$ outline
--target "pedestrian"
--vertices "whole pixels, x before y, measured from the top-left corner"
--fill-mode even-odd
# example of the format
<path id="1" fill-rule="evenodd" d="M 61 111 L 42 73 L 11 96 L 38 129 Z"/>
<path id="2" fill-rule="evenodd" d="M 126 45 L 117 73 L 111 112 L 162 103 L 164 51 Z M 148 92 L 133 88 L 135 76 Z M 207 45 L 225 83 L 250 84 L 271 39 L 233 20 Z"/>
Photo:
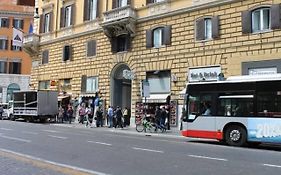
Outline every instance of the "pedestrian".
<path id="1" fill-rule="evenodd" d="M 159 106 L 156 106 L 155 115 L 155 124 L 157 128 L 160 128 L 161 124 L 160 126 L 161 116 L 161 110 Z"/>
<path id="2" fill-rule="evenodd" d="M 95 95 L 94 106 L 94 110 L 93 114 L 95 115 L 93 117 L 96 121 L 96 116 L 97 118 L 96 113 L 99 107 L 100 100 L 98 92 L 96 92 Z"/>
<path id="3" fill-rule="evenodd" d="M 116 129 L 117 126 L 123 128 L 123 124 L 122 119 L 123 117 L 121 109 L 118 105 L 117 107 L 116 112 L 116 118 L 117 122 L 115 126 Z"/>
<path id="4" fill-rule="evenodd" d="M 93 125 L 93 120 L 91 124 L 90 119 L 91 113 L 91 109 L 90 105 L 88 105 L 85 110 L 85 114 L 84 118 L 86 121 L 85 127 L 89 127 L 88 126 L 92 127 Z"/>
<path id="5" fill-rule="evenodd" d="M 0 105 L 0 117 L 1 121 L 3 118 L 2 117 L 4 110 L 2 105 Z"/>
<path id="6" fill-rule="evenodd" d="M 101 110 L 99 109 L 101 108 L 98 108 L 96 116 L 97 116 L 96 125 L 98 127 L 103 127 L 103 114 Z"/>
<path id="7" fill-rule="evenodd" d="M 73 112 L 74 112 L 72 107 L 69 103 L 67 111 L 67 118 L 69 122 L 69 124 L 71 124 L 73 116 Z"/>
<path id="8" fill-rule="evenodd" d="M 79 111 L 78 111 L 80 119 L 79 117 L 79 123 L 85 124 L 84 123 L 84 118 L 86 114 L 85 103 L 82 103 L 80 106 Z"/>
<path id="9" fill-rule="evenodd" d="M 124 127 L 129 126 L 130 122 L 129 124 L 129 118 L 128 109 L 126 106 L 123 111 L 124 123 Z"/>
<path id="10" fill-rule="evenodd" d="M 167 112 L 164 105 L 163 107 L 162 105 L 161 114 L 160 121 L 160 125 L 162 128 L 166 128 L 165 123 L 167 116 Z"/>
<path id="11" fill-rule="evenodd" d="M 113 126 L 113 114 L 114 116 L 113 110 L 111 106 L 109 106 L 108 109 L 108 113 L 107 114 L 108 116 L 109 128 L 112 128 Z"/>

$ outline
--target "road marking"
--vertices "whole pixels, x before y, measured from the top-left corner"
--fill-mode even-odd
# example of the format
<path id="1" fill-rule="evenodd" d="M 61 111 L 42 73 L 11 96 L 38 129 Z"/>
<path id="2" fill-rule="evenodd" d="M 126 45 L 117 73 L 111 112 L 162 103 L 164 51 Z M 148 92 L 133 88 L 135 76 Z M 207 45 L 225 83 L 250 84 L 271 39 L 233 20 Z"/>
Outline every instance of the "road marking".
<path id="1" fill-rule="evenodd" d="M 50 137 L 61 139 L 65 139 L 63 140 L 67 139 L 67 137 L 57 136 L 51 135 L 47 135 Z"/>
<path id="2" fill-rule="evenodd" d="M 35 135 L 37 135 L 39 134 L 35 132 L 23 131 L 21 132 L 23 133 Z"/>
<path id="3" fill-rule="evenodd" d="M 12 140 L 14 140 L 23 142 L 30 143 L 31 141 L 32 140 L 28 140 L 14 137 L 5 136 L 1 134 L 0 133 L 0 137 Z"/>
<path id="4" fill-rule="evenodd" d="M 190 157 L 199 158 L 212 160 L 225 161 L 229 161 L 226 159 L 212 157 L 209 157 L 196 155 L 187 155 Z"/>
<path id="5" fill-rule="evenodd" d="M 279 165 L 267 164 L 262 164 L 265 166 L 279 168 L 281 168 L 281 166 Z"/>
<path id="6" fill-rule="evenodd" d="M 94 143 L 108 146 L 112 146 L 112 144 L 102 142 L 88 141 L 86 142 L 90 143 Z"/>
<path id="7" fill-rule="evenodd" d="M 60 131 L 48 130 L 42 130 L 42 131 L 54 133 L 58 133 Z"/>
<path id="8" fill-rule="evenodd" d="M 1 130 L 12 131 L 14 129 L 4 128 L 0 128 Z"/>
<path id="9" fill-rule="evenodd" d="M 157 150 L 147 149 L 135 147 L 131 147 L 135 150 L 139 150 L 151 152 L 162 153 L 163 153 L 165 152 Z"/>
<path id="10" fill-rule="evenodd" d="M 16 159 L 17 160 L 25 162 L 41 168 L 49 169 L 68 175 L 72 175 L 76 174 L 83 175 L 110 175 L 105 173 L 104 173 L 87 169 L 77 167 L 52 161 L 24 154 L 0 148 L 0 156 L 4 156 Z"/>

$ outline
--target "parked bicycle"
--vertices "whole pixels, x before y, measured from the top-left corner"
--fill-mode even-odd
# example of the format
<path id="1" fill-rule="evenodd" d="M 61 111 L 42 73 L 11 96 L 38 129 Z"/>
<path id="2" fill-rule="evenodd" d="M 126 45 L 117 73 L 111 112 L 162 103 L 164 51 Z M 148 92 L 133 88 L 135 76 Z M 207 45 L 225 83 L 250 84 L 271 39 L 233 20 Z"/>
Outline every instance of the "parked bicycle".
<path id="1" fill-rule="evenodd" d="M 147 117 L 144 117 L 139 124 L 136 124 L 136 130 L 139 132 L 158 132 L 159 129 L 162 133 L 166 131 L 166 127 L 165 126 L 161 126 L 155 123 L 150 121 Z"/>

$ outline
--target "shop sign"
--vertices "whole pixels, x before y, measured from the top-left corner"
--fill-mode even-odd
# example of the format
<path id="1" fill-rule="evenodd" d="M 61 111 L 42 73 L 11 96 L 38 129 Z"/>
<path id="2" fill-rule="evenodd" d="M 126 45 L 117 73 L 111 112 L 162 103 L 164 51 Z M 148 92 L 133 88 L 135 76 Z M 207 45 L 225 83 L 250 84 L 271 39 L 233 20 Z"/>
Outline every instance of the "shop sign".
<path id="1" fill-rule="evenodd" d="M 219 66 L 212 66 L 210 67 L 203 67 L 193 68 L 189 68 L 188 78 L 189 82 L 207 81 L 216 81 L 218 80 L 218 76 L 221 72 L 221 67 Z"/>
<path id="2" fill-rule="evenodd" d="M 266 68 L 253 68 L 249 69 L 249 75 L 262 75 L 273 74 L 277 74 L 277 67 L 270 67 Z"/>
<path id="3" fill-rule="evenodd" d="M 142 97 L 150 97 L 150 86 L 148 81 L 146 80 L 142 80 Z"/>

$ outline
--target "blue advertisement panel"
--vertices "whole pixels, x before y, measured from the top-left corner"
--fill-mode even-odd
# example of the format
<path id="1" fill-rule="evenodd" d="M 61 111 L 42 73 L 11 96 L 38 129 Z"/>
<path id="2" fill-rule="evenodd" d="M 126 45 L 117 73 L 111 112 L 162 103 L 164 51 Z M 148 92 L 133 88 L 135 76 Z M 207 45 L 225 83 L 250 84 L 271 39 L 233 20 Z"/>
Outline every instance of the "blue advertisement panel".
<path id="1" fill-rule="evenodd" d="M 281 118 L 275 118 L 277 119 L 271 118 L 249 118 L 248 121 L 248 141 L 267 142 L 277 143 L 281 143 Z"/>

